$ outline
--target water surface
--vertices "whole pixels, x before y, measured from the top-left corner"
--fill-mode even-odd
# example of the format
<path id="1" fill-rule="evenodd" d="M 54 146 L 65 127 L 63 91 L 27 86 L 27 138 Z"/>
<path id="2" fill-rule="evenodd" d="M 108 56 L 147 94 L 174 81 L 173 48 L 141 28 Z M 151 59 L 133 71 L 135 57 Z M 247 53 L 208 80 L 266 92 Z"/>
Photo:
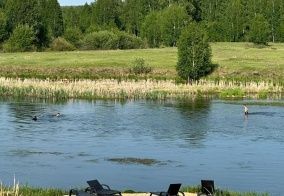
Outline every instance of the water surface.
<path id="1" fill-rule="evenodd" d="M 242 100 L 236 101 L 212 99 L 202 99 L 183 101 L 151 101 L 143 100 L 135 101 L 75 100 L 71 99 L 66 101 L 59 102 L 37 99 L 0 99 L 0 123 L 1 147 L 0 158 L 1 162 L 0 179 L 6 185 L 13 183 L 14 176 L 24 185 L 27 181 L 30 186 L 62 188 L 87 187 L 86 180 L 96 179 L 112 188 L 120 190 L 132 189 L 136 191 L 154 191 L 167 189 L 169 183 L 181 182 L 185 186 L 200 184 L 200 179 L 213 179 L 217 187 L 243 192 L 253 191 L 260 192 L 269 192 L 273 195 L 281 195 L 283 184 L 284 168 L 283 164 L 284 136 L 283 131 L 284 119 L 283 100 L 263 100 L 258 102 L 279 102 L 279 105 L 258 105 L 249 100 Z M 244 116 L 242 103 L 247 103 L 250 112 L 249 116 Z M 39 117 L 37 121 L 30 120 L 35 115 Z M 62 114 L 59 118 L 54 115 L 58 112 Z"/>

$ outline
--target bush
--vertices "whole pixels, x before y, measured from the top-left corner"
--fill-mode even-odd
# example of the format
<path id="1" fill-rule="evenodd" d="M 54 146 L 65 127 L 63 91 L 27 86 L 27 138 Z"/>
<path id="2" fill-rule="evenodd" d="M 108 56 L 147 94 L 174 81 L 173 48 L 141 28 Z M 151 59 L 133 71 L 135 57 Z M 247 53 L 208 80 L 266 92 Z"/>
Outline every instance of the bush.
<path id="1" fill-rule="evenodd" d="M 54 39 L 50 47 L 52 51 L 72 51 L 76 49 L 73 45 L 64 39 L 64 38 L 59 37 L 55 39 Z"/>
<path id="2" fill-rule="evenodd" d="M 139 37 L 137 37 L 134 35 L 129 34 L 125 32 L 121 32 L 121 31 L 115 34 L 118 36 L 119 44 L 119 49 L 137 49 L 146 48 L 146 43 Z"/>
<path id="3" fill-rule="evenodd" d="M 78 28 L 67 28 L 64 34 L 64 38 L 72 44 L 77 47 L 80 47 L 80 41 L 82 38 L 82 33 L 80 29 Z"/>
<path id="4" fill-rule="evenodd" d="M 88 50 L 105 50 L 118 49 L 119 44 L 118 36 L 111 32 L 107 31 L 100 31 L 98 32 L 94 32 L 87 35 L 85 37 L 83 41 L 83 49 Z"/>
<path id="5" fill-rule="evenodd" d="M 152 72 L 153 70 L 154 69 L 147 64 L 146 63 L 144 59 L 140 58 L 139 58 L 137 59 L 132 63 L 134 64 L 131 70 L 130 71 L 136 75 L 143 74 L 147 74 Z"/>
<path id="6" fill-rule="evenodd" d="M 18 25 L 14 30 L 12 34 L 8 40 L 4 43 L 3 47 L 4 51 L 9 52 L 21 52 L 32 51 L 36 50 L 36 48 L 34 44 L 36 39 L 34 33 L 33 28 L 28 25 Z"/>
<path id="7" fill-rule="evenodd" d="M 220 96 L 224 98 L 225 97 L 243 97 L 245 94 L 241 89 L 237 88 L 235 89 L 231 89 L 226 91 L 222 91 L 220 95 Z"/>
<path id="8" fill-rule="evenodd" d="M 258 93 L 260 99 L 264 99 L 267 98 L 268 92 L 265 90 L 260 90 Z"/>

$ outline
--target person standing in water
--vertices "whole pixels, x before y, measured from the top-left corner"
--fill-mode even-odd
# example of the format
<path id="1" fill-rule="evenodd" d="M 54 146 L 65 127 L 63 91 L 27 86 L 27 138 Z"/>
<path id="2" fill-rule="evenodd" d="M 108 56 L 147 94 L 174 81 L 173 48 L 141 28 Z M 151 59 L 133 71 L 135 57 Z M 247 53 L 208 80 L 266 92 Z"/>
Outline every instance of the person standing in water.
<path id="1" fill-rule="evenodd" d="M 248 113 L 248 106 L 247 108 L 246 104 L 244 104 L 244 112 L 246 116 Z"/>

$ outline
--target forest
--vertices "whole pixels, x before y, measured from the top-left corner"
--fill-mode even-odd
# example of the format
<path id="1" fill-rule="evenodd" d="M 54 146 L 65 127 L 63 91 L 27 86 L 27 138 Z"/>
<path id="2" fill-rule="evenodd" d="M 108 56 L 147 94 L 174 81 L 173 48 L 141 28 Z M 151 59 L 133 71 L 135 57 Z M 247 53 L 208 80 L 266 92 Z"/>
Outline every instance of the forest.
<path id="1" fill-rule="evenodd" d="M 205 28 L 210 42 L 251 42 L 257 44 L 267 44 L 270 42 L 284 42 L 284 0 L 95 0 L 90 4 L 86 4 L 82 6 L 71 6 L 61 7 L 57 0 L 0 0 L 0 51 L 6 52 L 43 51 L 86 50 L 131 49 L 145 48 L 168 47 L 176 47 L 182 30 L 194 22 L 198 23 Z"/>

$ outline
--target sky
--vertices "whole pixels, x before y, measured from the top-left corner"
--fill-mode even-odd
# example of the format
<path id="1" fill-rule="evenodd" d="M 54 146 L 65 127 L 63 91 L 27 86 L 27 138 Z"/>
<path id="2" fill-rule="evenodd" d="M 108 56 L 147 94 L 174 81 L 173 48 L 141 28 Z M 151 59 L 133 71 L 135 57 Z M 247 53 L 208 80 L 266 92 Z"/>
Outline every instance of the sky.
<path id="1" fill-rule="evenodd" d="M 95 1 L 93 0 L 58 0 L 58 1 L 61 7 L 62 6 L 71 6 L 84 5 L 86 3 L 90 4 L 91 3 Z"/>

